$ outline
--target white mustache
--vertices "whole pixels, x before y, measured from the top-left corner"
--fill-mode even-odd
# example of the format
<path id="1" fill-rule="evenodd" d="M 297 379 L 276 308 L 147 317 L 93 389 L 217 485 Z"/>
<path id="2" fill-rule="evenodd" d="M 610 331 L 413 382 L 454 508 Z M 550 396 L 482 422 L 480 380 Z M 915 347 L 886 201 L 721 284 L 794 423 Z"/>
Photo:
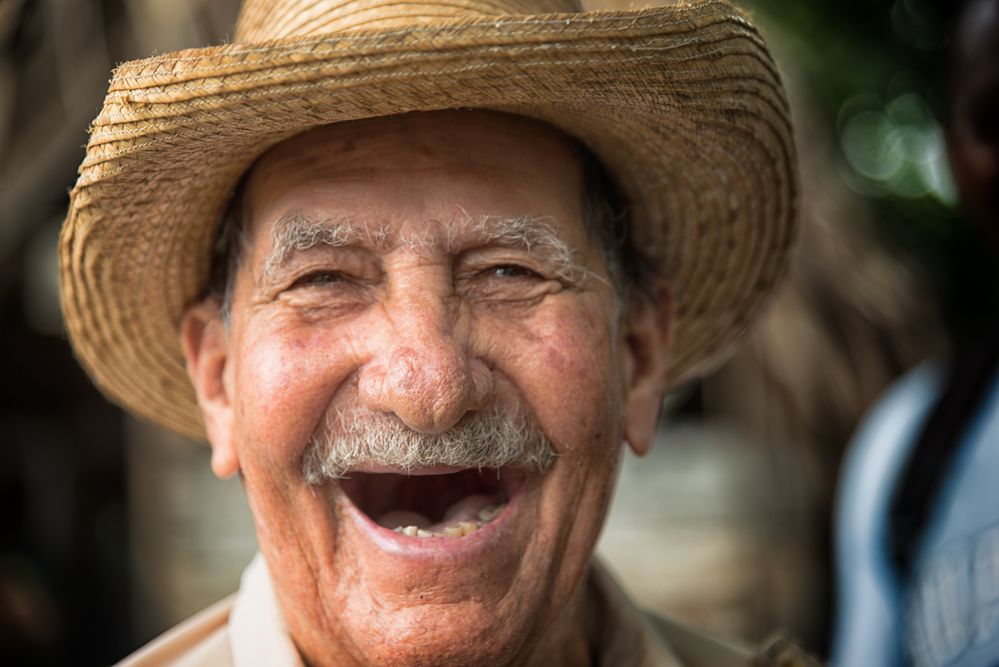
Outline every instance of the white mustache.
<path id="1" fill-rule="evenodd" d="M 461 468 L 496 468 L 507 466 L 532 468 L 544 473 L 553 463 L 557 455 L 554 447 L 535 422 L 526 416 L 514 416 L 496 409 L 468 414 L 451 429 L 438 435 L 415 432 L 394 416 L 362 409 L 329 412 L 322 425 L 312 436 L 303 456 L 302 471 L 307 483 L 315 485 L 345 477 L 349 471 L 368 465 L 389 466 L 403 471 L 438 466 Z"/>

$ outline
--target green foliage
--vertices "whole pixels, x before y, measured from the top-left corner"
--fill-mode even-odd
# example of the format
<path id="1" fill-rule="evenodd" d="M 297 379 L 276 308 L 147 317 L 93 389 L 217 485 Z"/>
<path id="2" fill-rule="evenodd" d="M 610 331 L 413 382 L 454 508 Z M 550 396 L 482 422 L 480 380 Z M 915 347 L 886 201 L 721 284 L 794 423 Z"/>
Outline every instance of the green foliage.
<path id="1" fill-rule="evenodd" d="M 950 35 L 962 2 L 899 0 L 890 3 L 871 0 L 756 0 L 751 6 L 762 21 L 777 28 L 792 66 L 803 74 L 808 95 L 839 151 L 839 172 L 848 186 L 870 202 L 876 213 L 877 233 L 890 249 L 918 262 L 925 272 L 951 328 L 963 330 L 995 312 L 999 304 L 999 262 L 961 214 L 947 161 L 943 127 L 947 111 Z"/>

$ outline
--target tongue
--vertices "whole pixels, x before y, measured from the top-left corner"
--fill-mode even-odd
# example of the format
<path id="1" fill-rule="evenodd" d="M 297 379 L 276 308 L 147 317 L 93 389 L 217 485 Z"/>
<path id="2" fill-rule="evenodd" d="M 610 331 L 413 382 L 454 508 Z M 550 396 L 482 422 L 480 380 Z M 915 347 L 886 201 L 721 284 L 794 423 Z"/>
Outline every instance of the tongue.
<path id="1" fill-rule="evenodd" d="M 460 499 L 446 511 L 441 521 L 435 524 L 427 517 L 414 511 L 402 509 L 391 510 L 378 518 L 377 522 L 380 526 L 391 529 L 411 526 L 436 532 L 441 532 L 446 528 L 464 522 L 470 522 L 481 521 L 480 512 L 495 505 L 496 501 L 484 495 L 473 494 Z"/>
<path id="2" fill-rule="evenodd" d="M 475 521 L 480 519 L 479 514 L 482 510 L 495 504 L 495 501 L 484 495 L 473 494 L 463 498 L 450 507 L 445 513 L 442 521 L 438 523 L 431 528 L 432 531 L 439 531 L 448 526 L 452 525 L 465 521 Z"/>
<path id="3" fill-rule="evenodd" d="M 392 510 L 381 516 L 377 521 L 380 526 L 391 529 L 402 527 L 413 526 L 424 529 L 428 528 L 432 522 L 424 516 L 418 513 L 407 510 Z"/>

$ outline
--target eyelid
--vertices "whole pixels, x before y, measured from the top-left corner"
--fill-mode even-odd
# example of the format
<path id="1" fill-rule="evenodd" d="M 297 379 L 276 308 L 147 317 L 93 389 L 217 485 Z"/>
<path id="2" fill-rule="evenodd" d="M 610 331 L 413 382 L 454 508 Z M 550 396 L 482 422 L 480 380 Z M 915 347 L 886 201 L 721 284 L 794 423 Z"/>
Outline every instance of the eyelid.
<path id="1" fill-rule="evenodd" d="M 280 289 L 284 290 L 307 285 L 310 280 L 320 275 L 329 274 L 335 277 L 330 283 L 369 285 L 375 284 L 384 278 L 384 269 L 378 261 L 374 261 L 366 255 L 349 248 L 335 248 L 329 252 L 306 255 L 302 253 L 293 259 L 284 269 L 273 276 L 275 283 L 281 285 Z"/>
<path id="2" fill-rule="evenodd" d="M 289 284 L 288 289 L 292 289 L 301 286 L 307 286 L 317 284 L 326 284 L 333 283 L 352 282 L 350 278 L 341 271 L 325 269 L 318 269 L 303 273 L 297 277 Z M 334 280 L 319 282 L 311 279 L 321 276 L 331 276 Z"/>
<path id="3" fill-rule="evenodd" d="M 504 265 L 511 265 L 520 266 L 541 273 L 547 271 L 551 262 L 546 253 L 533 251 L 529 249 L 516 246 L 489 246 L 482 248 L 474 248 L 460 252 L 456 257 L 456 265 L 466 265 L 476 268 L 489 268 Z"/>
<path id="4" fill-rule="evenodd" d="M 517 262 L 501 262 L 489 266 L 483 269 L 478 273 L 481 275 L 495 275 L 496 272 L 502 269 L 513 269 L 520 274 L 512 277 L 526 277 L 547 280 L 547 276 L 540 271 L 530 266 Z"/>

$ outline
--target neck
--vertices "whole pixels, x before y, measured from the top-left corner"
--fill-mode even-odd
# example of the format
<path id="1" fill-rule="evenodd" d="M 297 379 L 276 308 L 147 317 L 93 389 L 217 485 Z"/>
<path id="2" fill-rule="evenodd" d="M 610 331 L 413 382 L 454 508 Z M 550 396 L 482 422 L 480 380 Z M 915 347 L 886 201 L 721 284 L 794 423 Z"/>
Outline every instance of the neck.
<path id="1" fill-rule="evenodd" d="M 546 628 L 542 630 L 538 642 L 524 661 L 516 660 L 510 664 L 523 664 L 527 667 L 578 666 L 593 665 L 593 650 L 591 633 L 589 631 L 589 621 L 591 617 L 589 595 L 590 571 L 588 567 L 581 581 L 554 628 Z"/>

